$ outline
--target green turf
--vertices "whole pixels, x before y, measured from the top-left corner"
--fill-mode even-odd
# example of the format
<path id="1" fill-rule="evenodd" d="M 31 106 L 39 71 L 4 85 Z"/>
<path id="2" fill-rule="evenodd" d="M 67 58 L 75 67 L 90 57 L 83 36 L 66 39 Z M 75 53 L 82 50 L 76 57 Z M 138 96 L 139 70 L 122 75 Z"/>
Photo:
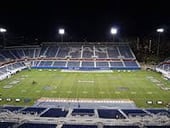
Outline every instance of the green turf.
<path id="1" fill-rule="evenodd" d="M 166 91 L 162 90 L 154 83 L 149 80 L 148 77 L 152 77 L 159 81 L 166 86 L 170 88 L 170 82 L 163 79 L 159 73 L 148 71 L 121 72 L 114 71 L 113 73 L 68 73 L 60 72 L 60 70 L 54 71 L 45 70 L 41 71 L 37 70 L 25 70 L 7 79 L 0 82 L 0 92 L 1 96 L 4 100 L 0 102 L 0 104 L 27 105 L 31 105 L 38 99 L 42 97 L 65 98 L 83 98 L 106 99 L 129 99 L 134 101 L 138 107 L 163 107 L 170 102 L 170 91 Z M 12 87 L 8 89 L 4 89 L 4 86 L 9 85 L 12 81 L 16 81 L 19 80 L 20 82 Z M 162 105 L 158 105 L 155 103 L 157 100 L 161 100 L 165 103 Z M 30 98 L 32 102 L 24 103 L 23 99 Z M 148 100 L 153 100 L 153 105 L 147 105 L 146 102 Z M 20 98 L 22 101 L 17 103 L 13 100 L 16 98 Z M 10 98 L 14 101 L 8 102 L 4 99 Z M 33 85 L 33 81 L 37 82 Z"/>

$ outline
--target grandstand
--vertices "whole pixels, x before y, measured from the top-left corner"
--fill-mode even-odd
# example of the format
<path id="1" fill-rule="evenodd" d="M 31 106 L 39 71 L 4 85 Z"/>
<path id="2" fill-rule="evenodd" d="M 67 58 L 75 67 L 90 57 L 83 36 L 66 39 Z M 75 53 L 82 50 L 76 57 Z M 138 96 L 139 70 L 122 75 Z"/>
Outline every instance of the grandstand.
<path id="1" fill-rule="evenodd" d="M 1 80 L 9 76 L 8 73 L 10 72 L 15 73 L 15 72 L 28 67 L 29 66 L 33 68 L 49 68 L 72 69 L 81 69 L 86 70 L 86 69 L 90 70 L 95 69 L 102 69 L 106 70 L 113 69 L 128 69 L 133 70 L 140 69 L 140 66 L 134 54 L 131 49 L 127 43 L 112 44 L 106 45 L 95 45 L 95 43 L 93 43 L 93 45 L 80 45 L 80 43 L 74 44 L 69 46 L 69 47 L 65 44 L 44 43 L 40 46 L 36 46 L 18 47 L 8 47 L 5 49 L 0 50 L 0 59 L 1 63 L 0 64 L 5 66 L 0 68 L 0 78 Z M 30 65 L 26 64 L 30 62 Z M 105 44 L 107 43 L 102 43 Z"/>
<path id="2" fill-rule="evenodd" d="M 170 126 L 170 111 L 166 109 L 93 109 L 84 109 L 76 108 L 72 109 L 56 108 L 51 108 L 29 107 L 11 107 L 5 106 L 7 107 L 1 107 L 0 110 L 1 111 L 0 116 L 0 120 L 1 120 L 0 124 L 1 128 L 13 127 L 24 128 L 54 128 L 58 127 L 63 128 L 139 128 L 143 127 L 148 128 L 154 127 L 169 128 Z"/>
<path id="3" fill-rule="evenodd" d="M 166 58 L 168 59 L 164 59 L 166 60 L 162 62 L 156 67 L 156 71 L 158 72 L 161 72 L 165 78 L 170 79 L 170 58 Z"/>

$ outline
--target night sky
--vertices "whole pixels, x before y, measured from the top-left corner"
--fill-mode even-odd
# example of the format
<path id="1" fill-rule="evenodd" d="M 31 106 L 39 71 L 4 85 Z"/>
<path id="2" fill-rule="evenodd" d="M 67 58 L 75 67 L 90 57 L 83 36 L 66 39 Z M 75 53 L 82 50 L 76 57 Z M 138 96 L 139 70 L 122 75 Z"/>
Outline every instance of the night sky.
<path id="1" fill-rule="evenodd" d="M 34 0 L 34 2 L 30 0 L 16 1 L 12 0 L 3 2 L 1 0 L 0 9 L 0 26 L 4 27 L 8 29 L 8 35 L 15 36 L 22 36 L 34 38 L 37 38 L 43 41 L 53 41 L 58 39 L 58 28 L 64 27 L 66 32 L 65 38 L 70 41 L 81 41 L 85 40 L 90 41 L 107 41 L 110 37 L 110 29 L 113 25 L 119 29 L 119 36 L 126 37 L 141 36 L 147 36 L 155 33 L 156 27 L 164 27 L 169 34 L 170 19 L 170 15 L 169 4 L 164 0 L 136 0 L 136 2 L 128 0 L 73 0 L 54 0 L 56 1 L 48 0 Z"/>

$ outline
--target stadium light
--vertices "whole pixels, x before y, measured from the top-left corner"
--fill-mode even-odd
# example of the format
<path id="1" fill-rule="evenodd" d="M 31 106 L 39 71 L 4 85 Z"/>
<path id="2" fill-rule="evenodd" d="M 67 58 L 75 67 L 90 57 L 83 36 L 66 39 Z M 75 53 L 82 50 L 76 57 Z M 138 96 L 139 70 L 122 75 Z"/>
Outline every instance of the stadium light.
<path id="1" fill-rule="evenodd" d="M 110 34 L 113 35 L 113 43 L 115 39 L 115 37 L 116 33 L 117 35 L 118 29 L 113 27 L 112 27 L 110 31 Z"/>
<path id="2" fill-rule="evenodd" d="M 116 35 L 118 30 L 116 29 L 118 28 L 111 28 L 110 32 L 112 35 Z"/>
<path id="3" fill-rule="evenodd" d="M 58 32 L 60 35 L 64 35 L 65 31 L 63 28 L 60 28 Z"/>
<path id="4" fill-rule="evenodd" d="M 159 56 L 160 46 L 160 41 L 161 43 L 160 37 L 161 39 L 161 33 L 165 32 L 164 31 L 164 29 L 163 28 L 159 28 L 155 30 L 158 32 L 158 39 L 157 52 L 157 56 Z"/>
<path id="5" fill-rule="evenodd" d="M 162 28 L 158 28 L 156 31 L 159 33 L 163 33 L 164 31 L 164 29 Z"/>
<path id="6" fill-rule="evenodd" d="M 0 28 L 0 32 L 3 33 L 7 32 L 8 31 L 4 28 Z"/>
<path id="7" fill-rule="evenodd" d="M 59 35 L 61 35 L 61 42 L 63 42 L 63 36 L 65 33 L 65 32 L 64 28 L 60 28 L 58 31 Z"/>
<path id="8" fill-rule="evenodd" d="M 0 28 L 0 33 L 2 33 L 3 39 L 3 47 L 7 46 L 6 45 L 5 38 L 5 34 L 7 31 L 8 30 L 4 28 Z"/>

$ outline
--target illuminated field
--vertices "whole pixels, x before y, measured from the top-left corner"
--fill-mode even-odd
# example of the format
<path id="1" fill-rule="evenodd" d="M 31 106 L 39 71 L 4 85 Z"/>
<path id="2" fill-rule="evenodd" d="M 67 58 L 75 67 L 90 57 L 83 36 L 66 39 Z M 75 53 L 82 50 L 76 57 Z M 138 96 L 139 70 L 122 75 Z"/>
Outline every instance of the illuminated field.
<path id="1" fill-rule="evenodd" d="M 129 99 L 134 101 L 138 107 L 162 107 L 166 105 L 166 104 L 170 102 L 170 91 L 163 90 L 159 87 L 160 85 L 164 87 L 170 88 L 170 82 L 163 79 L 160 74 L 154 72 L 146 71 L 122 72 L 114 71 L 111 73 L 74 73 L 70 72 L 68 73 L 60 72 L 60 70 L 41 70 L 43 71 L 35 70 L 25 70 L 19 73 L 18 73 L 10 78 L 0 82 L 0 90 L 2 101 L 0 101 L 1 105 L 5 104 L 22 105 L 32 105 L 38 99 L 42 97 L 63 98 L 70 98 L 77 99 L 81 98 L 104 99 Z M 163 101 L 163 105 L 157 105 L 155 102 L 159 100 Z M 149 105 L 145 102 L 148 100 L 154 101 L 152 105 Z M 21 99 L 21 102 L 16 102 L 15 99 Z M 24 102 L 24 99 L 30 100 L 30 102 Z M 13 101 L 6 101 L 9 97 Z"/>

